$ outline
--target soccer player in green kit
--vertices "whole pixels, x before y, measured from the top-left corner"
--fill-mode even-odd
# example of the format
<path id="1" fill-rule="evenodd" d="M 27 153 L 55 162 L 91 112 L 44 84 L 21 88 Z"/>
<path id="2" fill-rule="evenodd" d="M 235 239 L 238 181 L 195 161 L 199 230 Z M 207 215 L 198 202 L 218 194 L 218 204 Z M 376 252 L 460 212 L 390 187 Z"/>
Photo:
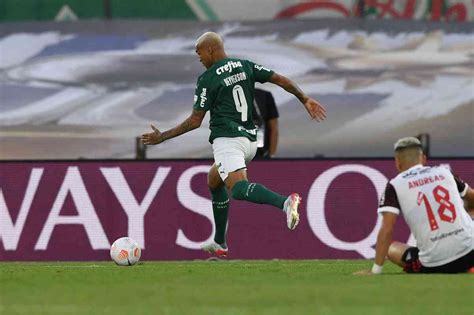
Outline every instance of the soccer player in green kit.
<path id="1" fill-rule="evenodd" d="M 179 125 L 169 130 L 162 132 L 152 125 L 152 132 L 142 135 L 142 142 L 147 145 L 155 145 L 200 127 L 206 111 L 210 111 L 210 128 L 211 132 L 209 140 L 213 148 L 214 162 L 208 174 L 208 185 L 211 193 L 216 231 L 213 242 L 202 245 L 202 249 L 218 256 L 227 256 L 228 252 L 226 237 L 229 203 L 228 191 L 234 199 L 272 205 L 282 210 L 286 215 L 287 227 L 291 230 L 295 229 L 299 221 L 298 207 L 302 199 L 296 192 L 286 197 L 278 194 L 257 183 L 248 183 L 246 166 L 254 157 L 257 149 L 256 138 L 257 130 L 251 117 L 254 95 L 254 82 L 271 82 L 294 94 L 304 106 L 312 119 L 321 122 L 326 116 L 326 112 L 319 102 L 309 97 L 291 80 L 264 67 L 245 60 L 227 57 L 222 40 L 218 34 L 209 31 L 197 39 L 195 48 L 201 62 L 207 70 L 198 78 L 192 114 Z"/>

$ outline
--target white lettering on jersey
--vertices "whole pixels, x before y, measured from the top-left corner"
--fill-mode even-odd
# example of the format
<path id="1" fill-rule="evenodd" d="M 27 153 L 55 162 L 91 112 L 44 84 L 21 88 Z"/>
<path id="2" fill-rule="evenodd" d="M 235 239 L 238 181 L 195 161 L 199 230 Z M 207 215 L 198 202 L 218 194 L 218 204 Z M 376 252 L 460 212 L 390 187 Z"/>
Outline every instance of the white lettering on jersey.
<path id="1" fill-rule="evenodd" d="M 245 128 L 241 126 L 239 126 L 238 129 L 240 131 L 244 131 L 250 134 L 255 135 L 257 134 L 257 128 L 250 130 Z"/>
<path id="2" fill-rule="evenodd" d="M 409 188 L 410 189 L 412 189 L 423 186 L 424 185 L 436 182 L 442 181 L 446 178 L 442 175 L 436 175 L 434 176 L 428 176 L 414 180 L 408 182 Z"/>
<path id="3" fill-rule="evenodd" d="M 254 66 L 257 70 L 261 71 L 262 70 L 264 70 L 269 72 L 272 71 L 267 68 L 263 66 L 255 64 Z"/>
<path id="4" fill-rule="evenodd" d="M 427 267 L 441 266 L 464 256 L 474 248 L 473 234 L 474 228 L 472 220 L 465 209 L 454 178 L 450 171 L 443 167 L 425 167 L 417 165 L 402 173 L 389 182 L 395 189 L 400 209 L 408 225 L 416 240 L 416 244 L 420 251 L 419 256 L 421 263 Z M 383 206 L 379 208 L 379 212 L 394 212 L 388 207 Z"/>
<path id="5" fill-rule="evenodd" d="M 232 85 L 236 83 L 247 79 L 245 72 L 241 72 L 234 75 L 228 77 L 224 79 L 224 83 L 228 86 Z"/>
<path id="6" fill-rule="evenodd" d="M 226 64 L 216 69 L 216 74 L 219 75 L 220 75 L 226 72 L 232 73 L 233 69 L 241 67 L 243 67 L 240 61 L 228 61 Z"/>
<path id="7" fill-rule="evenodd" d="M 207 88 L 203 88 L 201 93 L 200 95 L 201 99 L 200 103 L 200 107 L 204 107 L 205 103 L 207 99 L 206 95 L 207 93 Z"/>

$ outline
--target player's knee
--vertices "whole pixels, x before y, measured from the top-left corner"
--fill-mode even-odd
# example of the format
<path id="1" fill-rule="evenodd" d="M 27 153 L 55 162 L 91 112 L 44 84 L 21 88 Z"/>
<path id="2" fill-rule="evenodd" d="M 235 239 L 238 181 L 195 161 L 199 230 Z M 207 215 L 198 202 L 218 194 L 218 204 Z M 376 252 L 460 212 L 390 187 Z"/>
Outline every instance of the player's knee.
<path id="1" fill-rule="evenodd" d="M 224 184 L 220 178 L 219 175 L 216 170 L 211 168 L 210 172 L 208 174 L 207 182 L 209 189 L 217 189 L 223 186 L 224 186 Z"/>
<path id="2" fill-rule="evenodd" d="M 232 195 L 233 199 L 240 200 L 246 199 L 245 198 L 247 189 L 249 185 L 248 181 L 245 181 L 244 180 L 237 182 L 232 188 Z"/>
<path id="3" fill-rule="evenodd" d="M 391 261 L 393 261 L 393 258 L 396 252 L 397 252 L 397 248 L 395 244 L 393 243 L 395 242 L 392 242 L 389 247 L 388 251 L 387 252 L 387 258 Z"/>

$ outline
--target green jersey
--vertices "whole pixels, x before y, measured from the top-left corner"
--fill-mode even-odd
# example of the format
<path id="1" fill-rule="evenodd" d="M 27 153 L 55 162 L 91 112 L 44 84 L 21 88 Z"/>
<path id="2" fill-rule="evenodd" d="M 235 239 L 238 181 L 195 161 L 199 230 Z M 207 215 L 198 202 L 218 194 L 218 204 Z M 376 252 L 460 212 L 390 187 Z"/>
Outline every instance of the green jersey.
<path id="1" fill-rule="evenodd" d="M 252 112 L 254 104 L 254 89 L 255 82 L 263 83 L 268 81 L 273 73 L 273 71 L 249 61 L 233 58 L 227 58 L 217 62 L 208 69 L 198 78 L 197 85 L 194 97 L 194 104 L 193 108 L 196 110 L 210 111 L 210 127 L 211 133 L 208 141 L 212 143 L 215 138 L 222 137 L 246 137 L 252 141 L 256 141 L 257 130 L 252 119 Z"/>

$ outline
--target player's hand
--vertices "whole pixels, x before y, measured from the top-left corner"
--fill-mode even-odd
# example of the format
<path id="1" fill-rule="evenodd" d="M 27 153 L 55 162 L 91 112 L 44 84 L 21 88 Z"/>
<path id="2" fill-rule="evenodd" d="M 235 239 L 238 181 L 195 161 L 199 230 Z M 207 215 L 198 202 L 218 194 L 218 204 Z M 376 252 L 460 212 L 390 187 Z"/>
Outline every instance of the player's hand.
<path id="1" fill-rule="evenodd" d="M 326 111 L 324 107 L 317 101 L 315 99 L 309 98 L 304 102 L 304 105 L 309 114 L 313 120 L 315 120 L 319 122 L 325 119 L 326 117 Z"/>
<path id="2" fill-rule="evenodd" d="M 372 270 L 359 270 L 361 271 L 354 272 L 353 275 L 362 276 L 375 275 L 370 271 Z"/>
<path id="3" fill-rule="evenodd" d="M 142 142 L 146 145 L 155 145 L 160 143 L 164 141 L 165 140 L 162 136 L 162 133 L 153 125 L 151 125 L 153 132 L 144 134 L 142 136 Z"/>

